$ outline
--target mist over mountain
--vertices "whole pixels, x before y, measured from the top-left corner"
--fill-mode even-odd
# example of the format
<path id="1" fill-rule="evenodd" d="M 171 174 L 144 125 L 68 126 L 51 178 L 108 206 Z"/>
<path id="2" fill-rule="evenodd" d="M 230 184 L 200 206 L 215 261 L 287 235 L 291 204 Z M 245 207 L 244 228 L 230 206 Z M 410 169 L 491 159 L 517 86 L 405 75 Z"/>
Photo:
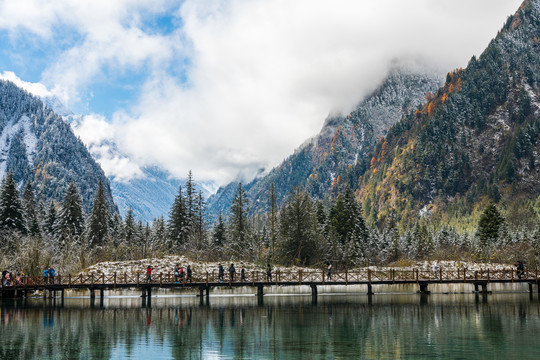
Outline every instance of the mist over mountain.
<path id="1" fill-rule="evenodd" d="M 443 83 L 443 75 L 430 71 L 417 65 L 413 66 L 396 62 L 385 81 L 370 95 L 360 102 L 352 112 L 346 115 L 329 116 L 325 121 L 320 133 L 308 140 L 278 166 L 265 175 L 245 185 L 251 204 L 251 213 L 264 211 L 268 208 L 271 184 L 274 184 L 275 195 L 278 202 L 296 187 L 300 186 L 306 189 L 311 196 L 321 199 L 328 195 L 339 184 L 343 182 L 342 176 L 348 169 L 361 163 L 373 150 L 379 138 L 385 134 L 388 128 L 425 101 L 426 93 L 436 90 Z M 221 188 L 208 201 L 209 213 L 214 216 L 220 212 L 226 212 L 234 195 L 238 181 Z"/>

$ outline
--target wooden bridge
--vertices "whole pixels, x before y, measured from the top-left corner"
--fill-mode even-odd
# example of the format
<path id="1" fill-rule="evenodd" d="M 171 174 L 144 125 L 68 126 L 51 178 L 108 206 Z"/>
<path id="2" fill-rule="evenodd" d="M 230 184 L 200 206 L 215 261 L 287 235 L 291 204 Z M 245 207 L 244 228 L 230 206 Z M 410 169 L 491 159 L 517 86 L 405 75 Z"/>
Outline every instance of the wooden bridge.
<path id="1" fill-rule="evenodd" d="M 374 295 L 373 286 L 380 285 L 418 284 L 418 293 L 429 294 L 428 285 L 433 284 L 471 284 L 476 292 L 488 293 L 488 284 L 493 283 L 526 283 L 531 294 L 535 285 L 540 296 L 539 274 L 538 269 L 526 270 L 521 273 L 513 269 L 505 270 L 475 270 L 461 269 L 449 271 L 439 270 L 436 279 L 434 272 L 416 269 L 408 270 L 393 269 L 383 270 L 367 270 L 332 272 L 330 278 L 326 271 L 277 271 L 269 278 L 264 271 L 246 271 L 244 280 L 238 272 L 232 277 L 228 272 L 221 280 L 216 272 L 194 273 L 192 278 L 177 278 L 169 273 L 153 274 L 148 282 L 145 273 L 129 274 L 95 275 L 57 276 L 53 278 L 35 277 L 23 277 L 17 283 L 3 285 L 0 289 L 1 297 L 24 297 L 41 290 L 44 297 L 55 297 L 59 294 L 63 300 L 65 290 L 70 289 L 89 290 L 91 300 L 95 299 L 95 292 L 99 291 L 102 300 L 105 290 L 112 291 L 122 289 L 139 289 L 144 297 L 150 297 L 153 289 L 177 289 L 194 288 L 199 290 L 199 295 L 208 297 L 212 288 L 257 287 L 257 297 L 262 298 L 265 286 L 310 286 L 313 296 L 317 296 L 317 287 L 325 285 L 367 285 L 367 295 Z"/>

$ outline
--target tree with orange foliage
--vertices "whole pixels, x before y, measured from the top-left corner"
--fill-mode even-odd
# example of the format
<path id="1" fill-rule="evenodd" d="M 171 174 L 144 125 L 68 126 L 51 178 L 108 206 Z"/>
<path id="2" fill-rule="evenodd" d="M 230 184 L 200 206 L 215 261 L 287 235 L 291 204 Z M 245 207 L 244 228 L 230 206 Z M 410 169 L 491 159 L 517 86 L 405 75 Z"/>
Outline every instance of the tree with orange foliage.
<path id="1" fill-rule="evenodd" d="M 377 161 L 375 157 L 372 157 L 370 165 L 370 169 L 373 170 L 377 164 Z"/>
<path id="2" fill-rule="evenodd" d="M 429 103 L 428 108 L 428 116 L 431 116 L 433 113 L 435 109 L 435 107 L 434 103 L 430 102 L 432 103 Z"/>
<path id="3" fill-rule="evenodd" d="M 386 141 L 384 141 L 382 145 L 381 154 L 381 159 L 384 158 L 388 151 L 388 145 Z"/>

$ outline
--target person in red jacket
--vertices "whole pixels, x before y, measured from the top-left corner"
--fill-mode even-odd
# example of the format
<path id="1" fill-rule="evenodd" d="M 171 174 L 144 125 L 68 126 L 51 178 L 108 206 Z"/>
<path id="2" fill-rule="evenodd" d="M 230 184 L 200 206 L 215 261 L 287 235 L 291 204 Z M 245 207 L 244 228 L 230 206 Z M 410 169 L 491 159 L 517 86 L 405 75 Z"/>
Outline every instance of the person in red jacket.
<path id="1" fill-rule="evenodd" d="M 151 276 L 153 268 L 149 265 L 148 264 L 146 271 L 146 280 L 147 282 L 151 282 Z"/>

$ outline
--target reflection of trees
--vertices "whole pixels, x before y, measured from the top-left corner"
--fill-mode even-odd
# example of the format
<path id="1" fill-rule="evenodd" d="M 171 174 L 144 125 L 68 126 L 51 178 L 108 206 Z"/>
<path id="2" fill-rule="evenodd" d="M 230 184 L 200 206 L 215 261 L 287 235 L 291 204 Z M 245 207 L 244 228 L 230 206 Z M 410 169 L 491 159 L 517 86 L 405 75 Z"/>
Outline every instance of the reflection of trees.
<path id="1" fill-rule="evenodd" d="M 536 334 L 540 331 L 538 303 L 515 302 L 475 305 L 474 302 L 439 304 L 420 305 L 417 297 L 411 296 L 412 301 L 378 301 L 376 296 L 374 305 L 370 305 L 363 296 L 344 298 L 321 297 L 318 305 L 312 306 L 309 298 L 295 298 L 289 299 L 265 297 L 265 304 L 258 307 L 256 297 L 241 301 L 215 300 L 215 305 L 201 306 L 184 298 L 162 303 L 155 300 L 152 307 L 142 308 L 120 303 L 103 309 L 87 307 L 82 300 L 61 308 L 50 303 L 36 300 L 27 304 L 3 302 L 0 315 L 0 358 L 13 359 L 48 358 L 75 358 L 108 359 L 114 356 L 136 356 L 142 348 L 169 352 L 174 359 L 202 358 L 212 353 L 234 358 L 259 357 L 291 358 L 376 357 L 406 357 L 421 352 L 422 357 L 443 357 L 447 349 L 466 349 L 465 344 L 474 343 L 476 348 L 487 348 L 509 357 L 516 356 L 515 349 L 504 345 L 513 342 L 523 342 L 526 334 Z M 463 357 L 474 356 L 474 348 L 458 355 Z"/>

